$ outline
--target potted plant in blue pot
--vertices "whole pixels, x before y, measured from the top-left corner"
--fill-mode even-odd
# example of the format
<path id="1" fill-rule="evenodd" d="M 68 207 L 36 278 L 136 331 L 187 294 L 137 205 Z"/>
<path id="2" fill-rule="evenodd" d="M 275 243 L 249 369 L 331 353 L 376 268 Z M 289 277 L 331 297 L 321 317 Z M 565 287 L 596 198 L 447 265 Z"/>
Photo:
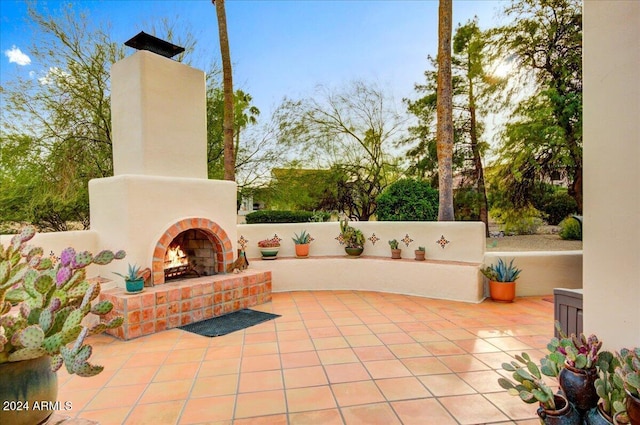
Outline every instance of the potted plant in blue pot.
<path id="1" fill-rule="evenodd" d="M 126 291 L 129 293 L 136 293 L 141 292 L 144 288 L 144 278 L 140 274 L 140 266 L 128 264 L 128 272 L 126 275 L 115 272 L 114 273 L 124 278 L 126 287 Z"/>

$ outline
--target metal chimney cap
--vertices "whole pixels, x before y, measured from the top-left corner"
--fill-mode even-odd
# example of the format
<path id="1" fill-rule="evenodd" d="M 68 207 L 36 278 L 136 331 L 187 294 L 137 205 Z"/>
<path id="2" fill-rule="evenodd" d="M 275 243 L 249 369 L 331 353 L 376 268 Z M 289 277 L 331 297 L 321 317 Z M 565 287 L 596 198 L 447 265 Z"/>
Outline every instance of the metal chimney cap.
<path id="1" fill-rule="evenodd" d="M 171 58 L 176 55 L 185 51 L 185 48 L 176 45 L 141 31 L 140 33 L 124 43 L 126 46 L 134 48 L 138 50 L 147 50 L 162 56 L 169 58 Z"/>

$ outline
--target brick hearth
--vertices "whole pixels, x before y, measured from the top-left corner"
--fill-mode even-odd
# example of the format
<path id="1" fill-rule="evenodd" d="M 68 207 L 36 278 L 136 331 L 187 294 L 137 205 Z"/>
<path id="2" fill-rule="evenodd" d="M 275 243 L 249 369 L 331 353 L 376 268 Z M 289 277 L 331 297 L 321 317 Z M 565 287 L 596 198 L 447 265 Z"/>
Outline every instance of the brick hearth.
<path id="1" fill-rule="evenodd" d="M 106 316 L 107 321 L 114 315 L 122 315 L 125 320 L 123 326 L 106 332 L 121 339 L 127 340 L 229 313 L 271 301 L 272 280 L 270 271 L 252 271 L 248 270 L 242 273 L 230 275 L 218 275 L 172 281 L 150 288 L 145 288 L 143 292 L 135 294 L 127 294 L 124 289 L 118 288 L 103 291 L 100 296 L 100 300 L 110 300 L 114 306 L 113 311 Z"/>

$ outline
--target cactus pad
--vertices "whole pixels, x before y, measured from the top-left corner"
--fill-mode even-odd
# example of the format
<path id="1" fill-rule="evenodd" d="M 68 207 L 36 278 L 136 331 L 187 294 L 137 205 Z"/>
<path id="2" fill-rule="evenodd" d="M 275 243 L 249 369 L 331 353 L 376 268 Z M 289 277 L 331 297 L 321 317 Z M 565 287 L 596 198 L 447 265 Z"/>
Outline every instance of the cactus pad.
<path id="1" fill-rule="evenodd" d="M 114 253 L 111 251 L 107 250 L 103 250 L 94 256 L 93 261 L 95 264 L 104 265 L 109 264 L 115 257 Z"/>
<path id="2" fill-rule="evenodd" d="M 18 339 L 19 345 L 25 348 L 39 348 L 43 342 L 45 334 L 43 330 L 39 326 L 35 325 L 31 325 L 18 332 L 13 336 Z M 13 337 L 12 340 L 13 343 Z"/>
<path id="3" fill-rule="evenodd" d="M 114 256 L 115 256 L 115 259 L 121 259 L 125 258 L 126 254 L 126 252 L 124 250 L 120 250 L 116 252 Z"/>
<path id="4" fill-rule="evenodd" d="M 70 247 L 63 250 L 60 255 L 60 262 L 62 266 L 69 266 L 71 263 L 76 254 L 75 250 L 71 247 Z"/>
<path id="5" fill-rule="evenodd" d="M 75 257 L 73 258 L 71 263 L 72 267 L 72 268 L 77 269 L 83 268 L 87 266 L 92 263 L 93 259 L 92 255 L 90 252 L 86 251 L 81 251 L 83 252 L 76 253 Z"/>
<path id="6" fill-rule="evenodd" d="M 56 273 L 56 285 L 59 289 L 61 287 L 69 281 L 72 275 L 72 269 L 68 266 L 61 266 Z"/>
<path id="7" fill-rule="evenodd" d="M 56 372 L 58 371 L 63 364 L 64 363 L 63 359 L 61 355 L 58 354 L 52 357 L 51 358 L 51 371 L 55 373 Z"/>
<path id="8" fill-rule="evenodd" d="M 45 350 L 39 347 L 37 348 L 22 348 L 15 351 L 8 356 L 8 360 L 11 362 L 19 361 L 28 360 L 40 357 L 46 354 Z"/>
<path id="9" fill-rule="evenodd" d="M 110 301 L 106 300 L 104 300 L 99 302 L 92 306 L 91 311 L 94 314 L 99 315 L 103 315 L 108 313 L 113 309 L 113 305 Z"/>

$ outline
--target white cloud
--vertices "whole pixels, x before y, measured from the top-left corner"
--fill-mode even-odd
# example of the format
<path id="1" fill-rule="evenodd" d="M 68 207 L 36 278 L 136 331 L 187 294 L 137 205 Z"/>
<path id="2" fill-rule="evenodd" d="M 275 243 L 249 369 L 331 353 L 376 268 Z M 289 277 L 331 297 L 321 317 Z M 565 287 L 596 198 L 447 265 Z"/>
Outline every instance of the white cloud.
<path id="1" fill-rule="evenodd" d="M 5 55 L 9 60 L 10 63 L 15 63 L 22 66 L 29 65 L 31 61 L 30 57 L 22 52 L 21 50 L 14 45 L 11 49 L 5 50 Z"/>

